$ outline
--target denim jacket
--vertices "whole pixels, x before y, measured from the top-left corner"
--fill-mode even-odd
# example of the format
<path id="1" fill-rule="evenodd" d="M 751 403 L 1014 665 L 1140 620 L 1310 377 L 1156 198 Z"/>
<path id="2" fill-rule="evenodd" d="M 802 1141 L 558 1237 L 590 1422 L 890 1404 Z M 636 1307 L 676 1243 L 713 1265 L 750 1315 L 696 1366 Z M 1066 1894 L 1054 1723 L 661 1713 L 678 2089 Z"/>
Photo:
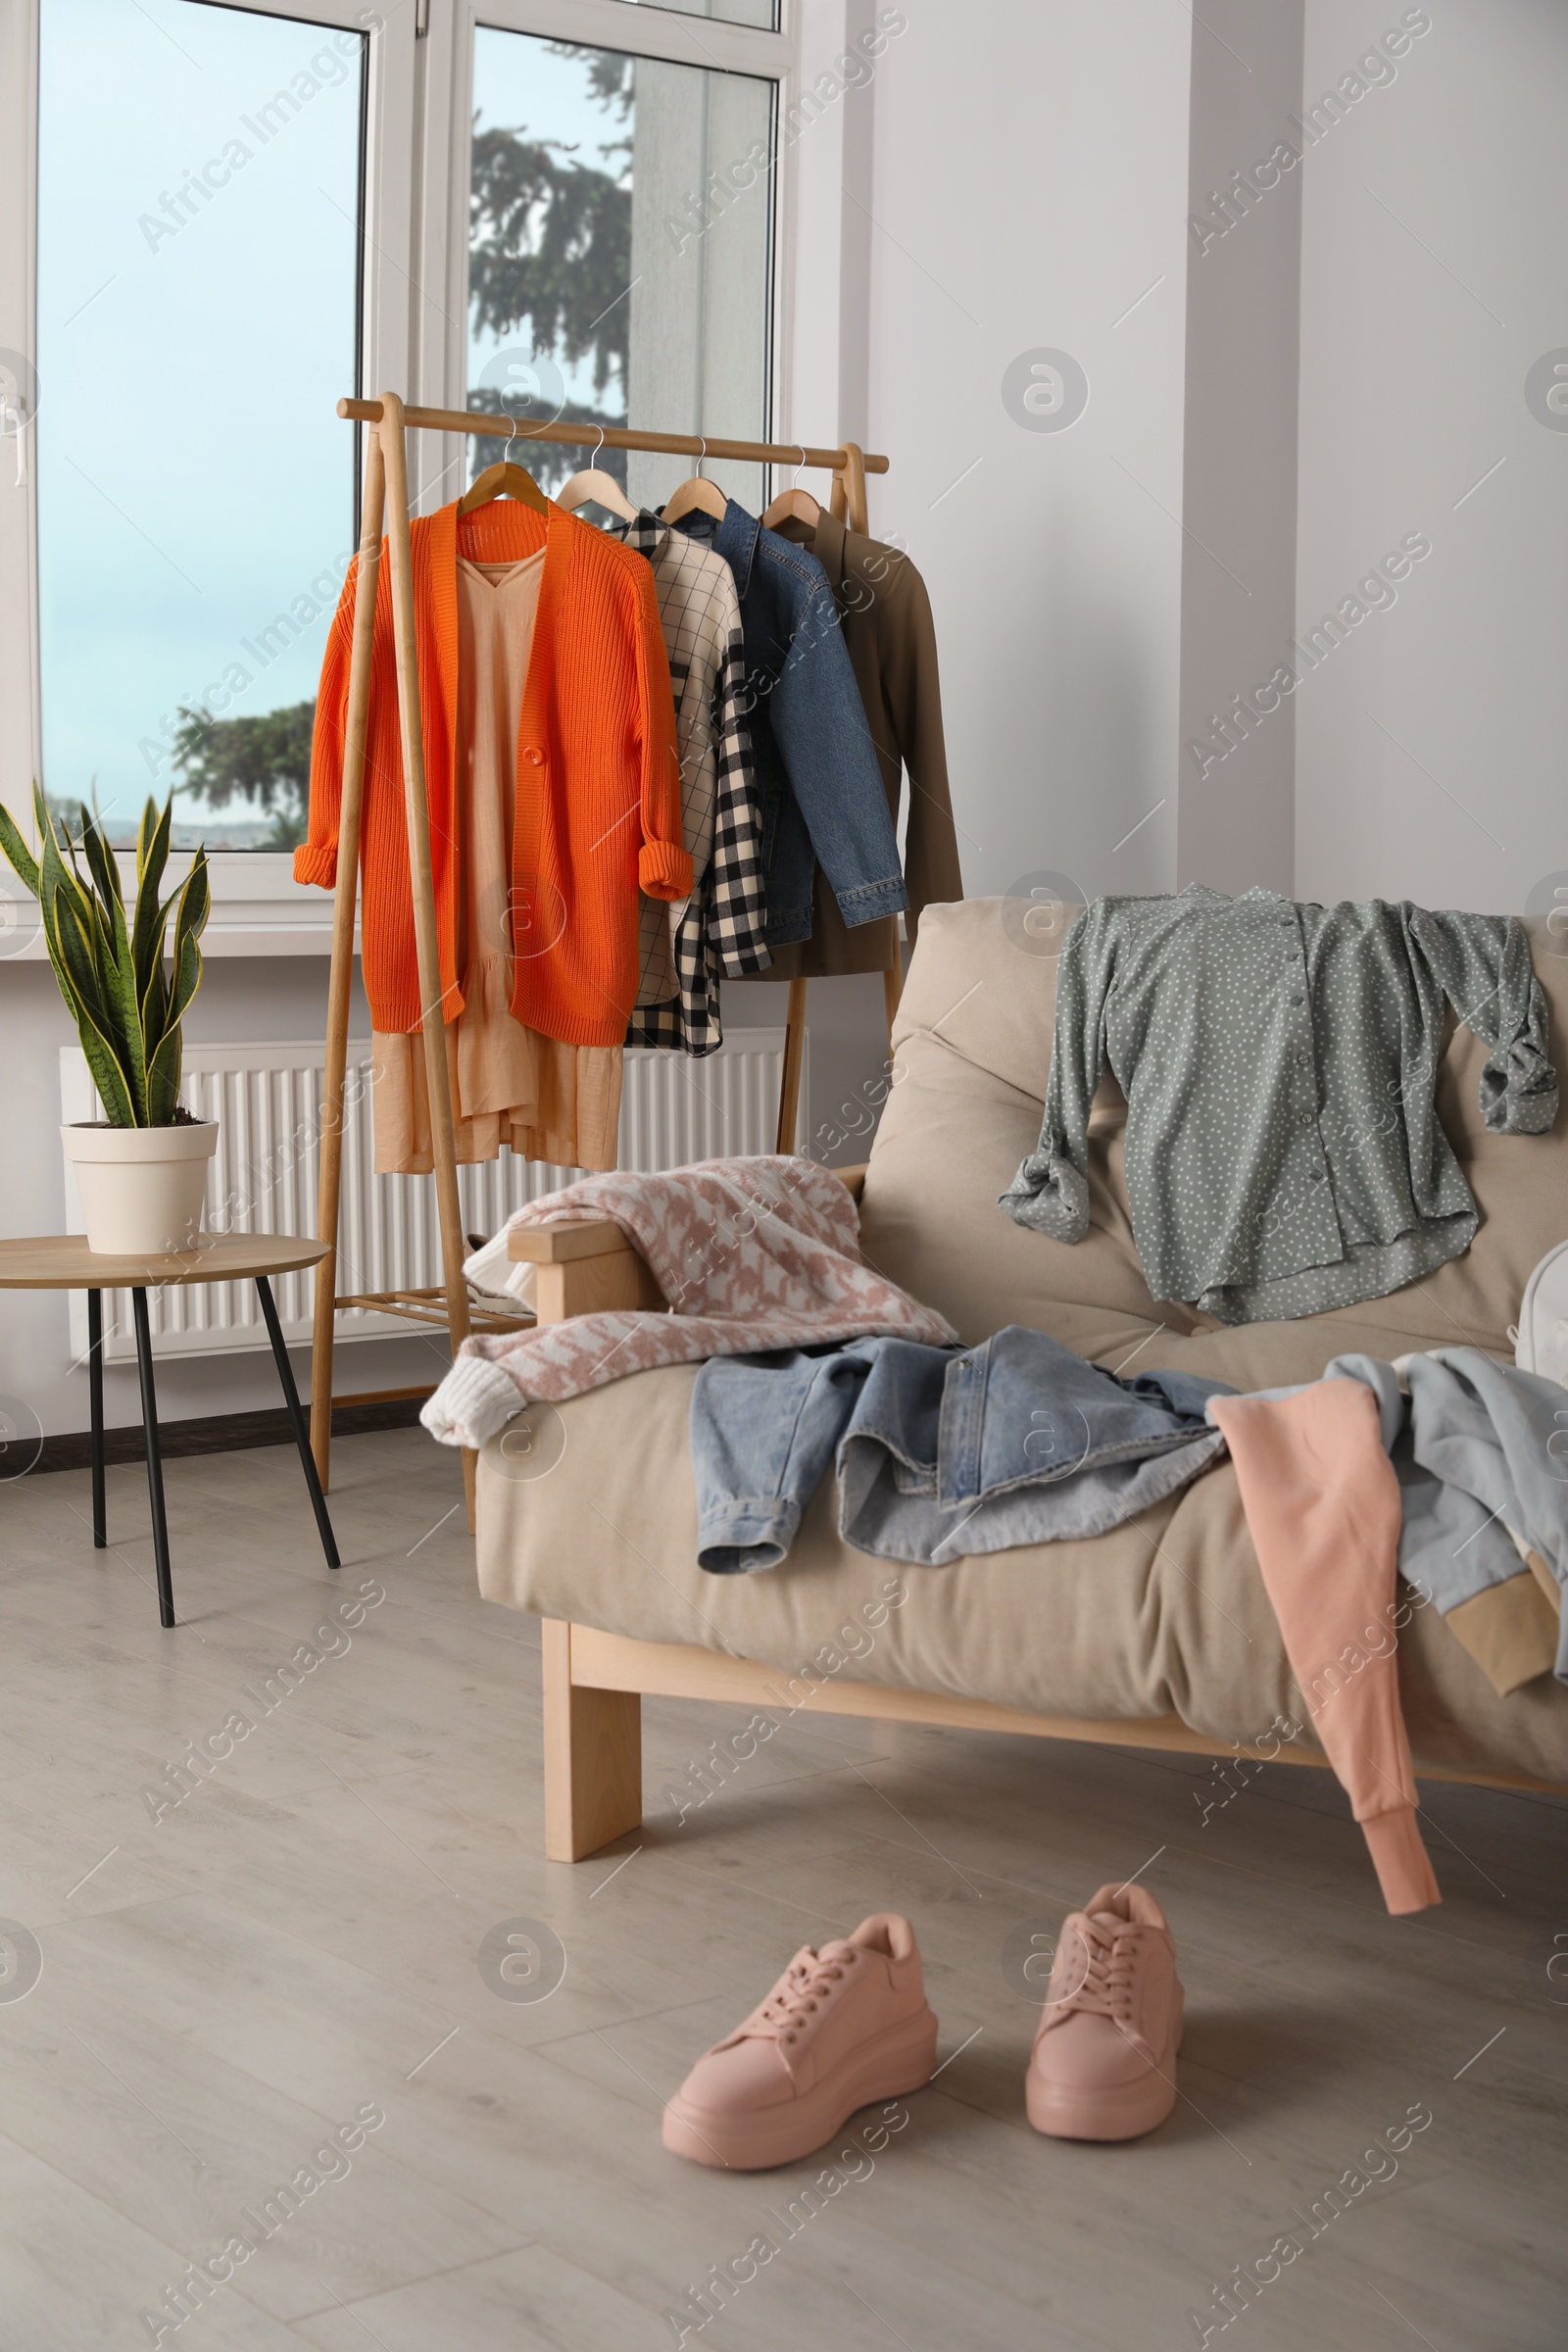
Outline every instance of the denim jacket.
<path id="1" fill-rule="evenodd" d="M 908 903 L 885 789 L 828 579 L 814 556 L 768 530 L 731 498 L 721 523 L 695 510 L 677 527 L 717 551 L 731 566 L 739 598 L 748 674 L 747 703 L 761 813 L 768 947 L 810 938 L 813 865 L 820 862 L 848 929 L 906 909 Z"/>
<path id="2" fill-rule="evenodd" d="M 704 1361 L 692 1396 L 691 1442 L 699 1519 L 699 1563 L 715 1574 L 765 1571 L 785 1559 L 809 1497 L 835 1456 L 839 1477 L 839 1533 L 857 1549 L 919 1565 L 947 1565 L 959 1557 L 1102 1534 L 1188 1485 L 1224 1450 L 1218 1432 L 1205 1426 L 1206 1401 L 1226 1385 L 1180 1372 L 1148 1372 L 1126 1380 L 1072 1353 L 1042 1333 L 1013 1326 L 966 1351 L 876 1336 L 825 1350 L 791 1350 Z"/>

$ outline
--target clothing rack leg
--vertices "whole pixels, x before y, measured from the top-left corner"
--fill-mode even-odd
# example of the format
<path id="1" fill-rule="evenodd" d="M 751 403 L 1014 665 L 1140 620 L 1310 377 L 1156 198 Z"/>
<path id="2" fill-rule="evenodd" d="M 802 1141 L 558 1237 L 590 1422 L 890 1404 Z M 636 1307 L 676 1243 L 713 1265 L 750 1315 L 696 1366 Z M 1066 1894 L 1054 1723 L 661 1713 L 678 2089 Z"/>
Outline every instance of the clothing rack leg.
<path id="1" fill-rule="evenodd" d="M 902 963 L 897 960 L 883 972 L 887 1026 L 891 1051 L 894 1022 L 902 993 L 903 978 Z M 899 951 L 895 944 L 896 958 Z"/>
<path id="2" fill-rule="evenodd" d="M 379 435 L 384 445 L 393 627 L 415 928 L 432 1148 L 451 1344 L 454 1358 L 470 1328 L 463 1262 L 466 1252 L 455 1158 L 455 1140 L 444 1025 L 445 992 L 441 976 L 420 716 L 403 403 L 398 396 L 384 392 Z M 475 1456 L 464 1449 L 464 1477 L 469 1528 L 474 1528 Z"/>
<path id="3" fill-rule="evenodd" d="M 808 999 L 808 980 L 798 978 L 790 983 L 785 1052 L 775 1151 L 782 1154 L 794 1152 Z M 853 441 L 843 444 L 844 466 L 834 469 L 830 501 L 831 514 L 860 533 L 869 532 L 867 488 L 863 449 Z M 895 939 L 894 959 L 883 975 L 890 1049 L 894 1017 L 902 992 L 903 974 L 898 945 Z"/>
<path id="4" fill-rule="evenodd" d="M 328 1004 L 317 1232 L 329 1250 L 317 1267 L 311 1379 L 311 1446 L 321 1490 L 329 1488 L 335 1312 L 347 1036 L 350 1013 L 364 770 L 369 704 L 374 616 L 384 507 L 385 467 L 378 428 L 368 431 L 344 747 Z"/>
<path id="5" fill-rule="evenodd" d="M 795 1152 L 805 1034 L 808 983 L 805 978 L 795 978 L 789 984 L 786 1035 L 775 1150 L 781 1155 Z"/>
<path id="6" fill-rule="evenodd" d="M 846 464 L 835 475 L 835 488 L 842 477 L 845 496 L 845 514 L 851 528 L 865 534 L 869 531 L 867 491 L 863 449 L 853 441 L 843 444 Z"/>
<path id="7" fill-rule="evenodd" d="M 863 533 L 869 533 L 868 500 L 863 449 L 853 441 L 844 444 L 846 463 L 842 470 L 845 491 L 846 511 L 850 527 Z M 891 1049 L 893 1025 L 902 992 L 903 970 L 899 945 L 895 936 L 892 960 L 884 973 L 885 1007 Z"/>

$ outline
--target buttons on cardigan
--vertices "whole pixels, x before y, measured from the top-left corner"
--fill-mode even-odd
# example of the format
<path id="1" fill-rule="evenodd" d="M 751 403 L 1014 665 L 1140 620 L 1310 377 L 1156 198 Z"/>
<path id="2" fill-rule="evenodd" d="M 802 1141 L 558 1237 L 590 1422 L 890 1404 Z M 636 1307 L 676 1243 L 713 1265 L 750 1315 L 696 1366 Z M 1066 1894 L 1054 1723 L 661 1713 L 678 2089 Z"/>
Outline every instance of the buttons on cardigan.
<path id="1" fill-rule="evenodd" d="M 524 760 L 533 765 L 543 764 L 544 759 L 544 753 L 538 746 L 531 745 L 523 747 L 521 755 Z"/>

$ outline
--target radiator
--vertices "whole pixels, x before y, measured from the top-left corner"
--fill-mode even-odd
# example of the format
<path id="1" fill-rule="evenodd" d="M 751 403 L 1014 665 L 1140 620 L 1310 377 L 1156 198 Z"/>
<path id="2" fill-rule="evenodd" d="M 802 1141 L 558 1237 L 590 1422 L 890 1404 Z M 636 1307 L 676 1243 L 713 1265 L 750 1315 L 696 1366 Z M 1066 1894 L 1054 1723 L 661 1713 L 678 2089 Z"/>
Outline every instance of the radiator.
<path id="1" fill-rule="evenodd" d="M 324 1050 L 309 1043 L 297 1045 L 186 1045 L 181 1100 L 195 1113 L 220 1124 L 202 1219 L 207 1230 L 315 1235 Z M 666 1053 L 631 1049 L 626 1053 L 619 1133 L 619 1165 L 651 1171 L 715 1156 L 773 1151 L 786 1032 L 781 1028 L 735 1030 L 716 1054 L 701 1061 Z M 337 1288 L 340 1295 L 422 1287 L 442 1279 L 434 1178 L 373 1174 L 368 1039 L 350 1042 L 340 1208 Z M 269 1346 L 254 1284 L 217 1283 L 148 1291 L 150 1321 L 159 1356 L 202 1356 Z M 458 1169 L 465 1233 L 489 1236 L 518 1207 L 577 1178 L 581 1170 L 523 1161 L 506 1152 L 496 1161 Z M 313 1323 L 314 1270 L 276 1277 L 273 1288 L 285 1335 L 308 1342 Z M 62 1118 L 68 1123 L 103 1115 L 78 1048 L 61 1049 Z M 105 1295 L 105 1356 L 111 1363 L 135 1359 L 128 1292 Z M 410 1335 L 416 1327 L 385 1313 L 354 1309 L 337 1315 L 337 1341 Z M 78 1358 L 87 1348 L 85 1293 L 70 1293 L 71 1348 Z M 83 1230 L 74 1178 L 67 1162 L 68 1230 Z M 809 1097 L 803 1063 L 802 1123 Z"/>

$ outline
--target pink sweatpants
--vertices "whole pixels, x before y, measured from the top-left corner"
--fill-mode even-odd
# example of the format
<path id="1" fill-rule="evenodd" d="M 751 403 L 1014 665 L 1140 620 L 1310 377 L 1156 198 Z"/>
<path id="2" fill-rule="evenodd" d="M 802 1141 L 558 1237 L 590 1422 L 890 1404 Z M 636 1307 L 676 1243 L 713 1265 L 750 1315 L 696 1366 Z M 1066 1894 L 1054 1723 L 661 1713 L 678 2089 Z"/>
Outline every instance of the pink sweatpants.
<path id="1" fill-rule="evenodd" d="M 1282 1401 L 1242 1396 L 1212 1399 L 1213 1414 L 1228 1441 L 1254 1547 L 1295 1678 L 1310 1711 L 1312 1725 L 1362 1827 L 1390 1913 L 1409 1913 L 1442 1900 L 1415 1820 L 1418 1799 L 1399 1699 L 1396 1660 L 1395 1589 L 1401 1507 L 1397 1479 L 1381 1441 L 1377 1402 L 1371 1391 L 1355 1380 L 1336 1379 L 1314 1385 Z"/>

